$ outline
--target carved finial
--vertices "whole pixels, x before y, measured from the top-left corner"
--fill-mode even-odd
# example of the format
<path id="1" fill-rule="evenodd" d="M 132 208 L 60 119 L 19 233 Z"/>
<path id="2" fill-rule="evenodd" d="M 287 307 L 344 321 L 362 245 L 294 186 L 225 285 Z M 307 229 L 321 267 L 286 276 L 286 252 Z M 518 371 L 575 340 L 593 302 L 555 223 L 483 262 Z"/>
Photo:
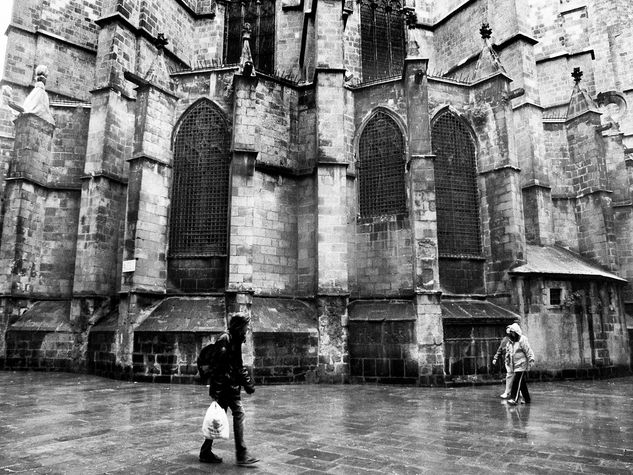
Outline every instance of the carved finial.
<path id="1" fill-rule="evenodd" d="M 166 91 L 174 91 L 174 85 L 171 80 L 168 68 L 165 61 L 165 54 L 164 56 L 165 47 L 169 42 L 163 33 L 158 33 L 153 43 L 157 50 L 154 58 L 144 77 L 145 81 Z"/>
<path id="2" fill-rule="evenodd" d="M 44 65 L 38 65 L 35 70 L 36 82 L 42 82 L 45 86 L 49 72 L 48 67 Z"/>
<path id="3" fill-rule="evenodd" d="M 579 67 L 575 67 L 572 72 L 571 75 L 573 78 L 575 83 L 578 84 L 579 84 L 582 78 L 583 74 L 583 73 Z"/>
<path id="4" fill-rule="evenodd" d="M 250 40 L 252 28 L 250 23 L 246 22 L 243 27 L 242 34 L 242 50 L 240 60 L 241 70 L 241 74 L 248 77 L 255 76 L 254 67 L 252 56 L 250 48 Z"/>
<path id="5" fill-rule="evenodd" d="M 251 24 L 247 22 L 245 22 L 243 26 L 242 33 L 242 40 L 249 40 L 251 36 L 252 28 Z"/>
<path id="6" fill-rule="evenodd" d="M 162 51 L 169 42 L 169 41 L 165 36 L 163 33 L 158 33 L 156 38 L 154 42 L 155 47 L 156 46 L 157 50 Z"/>
<path id="7" fill-rule="evenodd" d="M 402 10 L 405 20 L 406 23 L 409 28 L 413 28 L 417 23 L 417 15 L 414 7 L 406 6 L 404 6 Z"/>
<path id="8" fill-rule="evenodd" d="M 486 40 L 491 38 L 492 33 L 492 29 L 491 29 L 489 24 L 487 23 L 482 23 L 482 25 L 479 31 L 482 38 L 482 39 Z"/>

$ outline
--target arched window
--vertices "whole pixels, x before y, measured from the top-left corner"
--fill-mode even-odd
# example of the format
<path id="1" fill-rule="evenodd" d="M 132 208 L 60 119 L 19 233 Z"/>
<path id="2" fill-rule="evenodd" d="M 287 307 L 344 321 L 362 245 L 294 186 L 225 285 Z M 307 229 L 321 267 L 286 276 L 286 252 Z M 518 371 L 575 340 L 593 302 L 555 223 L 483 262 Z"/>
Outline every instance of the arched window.
<path id="1" fill-rule="evenodd" d="M 359 194 L 359 212 L 361 217 L 368 217 L 400 213 L 406 211 L 406 199 L 404 175 L 405 167 L 405 157 L 404 138 L 400 129 L 394 119 L 384 112 L 378 111 L 371 118 L 361 133 L 359 143 L 358 180 Z"/>
<path id="2" fill-rule="evenodd" d="M 476 157 L 474 141 L 468 129 L 457 116 L 447 111 L 435 118 L 432 127 L 432 149 L 436 156 L 434 168 L 435 173 L 438 238 L 438 245 L 440 256 L 481 256 L 481 243 L 478 189 L 476 179 Z"/>
<path id="3" fill-rule="evenodd" d="M 251 26 L 250 47 L 254 65 L 256 69 L 266 73 L 274 73 L 275 14 L 275 0 L 227 0 L 225 12 L 225 31 L 224 54 L 225 63 L 230 64 L 239 63 L 242 49 L 242 32 L 244 24 L 247 23 Z"/>
<path id="4" fill-rule="evenodd" d="M 186 112 L 175 138 L 174 149 L 173 184 L 171 203 L 169 257 L 198 257 L 226 255 L 229 188 L 230 136 L 228 125 L 222 112 L 209 101 L 200 101 Z"/>
<path id="5" fill-rule="evenodd" d="M 401 75 L 405 56 L 404 20 L 401 3 L 397 0 L 361 0 L 360 10 L 361 16 L 361 53 L 363 81 L 368 81 Z"/>

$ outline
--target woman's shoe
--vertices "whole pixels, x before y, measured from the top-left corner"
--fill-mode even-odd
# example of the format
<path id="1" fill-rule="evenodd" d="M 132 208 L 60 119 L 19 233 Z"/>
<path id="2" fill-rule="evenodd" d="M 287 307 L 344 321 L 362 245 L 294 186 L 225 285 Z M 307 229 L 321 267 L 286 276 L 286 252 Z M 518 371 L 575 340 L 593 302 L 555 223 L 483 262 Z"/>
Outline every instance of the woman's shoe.
<path id="1" fill-rule="evenodd" d="M 509 396 L 509 394 L 508 393 L 504 393 L 499 396 L 499 397 L 503 399 L 507 399 Z"/>

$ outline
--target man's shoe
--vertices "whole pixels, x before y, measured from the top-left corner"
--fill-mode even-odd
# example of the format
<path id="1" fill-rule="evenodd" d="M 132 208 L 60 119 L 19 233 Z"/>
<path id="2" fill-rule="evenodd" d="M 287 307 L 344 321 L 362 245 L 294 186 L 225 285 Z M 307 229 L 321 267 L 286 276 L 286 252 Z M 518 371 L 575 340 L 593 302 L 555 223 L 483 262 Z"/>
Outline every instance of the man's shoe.
<path id="1" fill-rule="evenodd" d="M 258 462 L 260 460 L 256 458 L 249 455 L 244 455 L 246 456 L 238 457 L 237 460 L 237 465 L 242 466 L 249 466 L 254 464 Z"/>
<path id="2" fill-rule="evenodd" d="M 204 454 L 200 454 L 199 459 L 200 462 L 205 463 L 222 463 L 222 458 L 217 456 L 212 452 L 211 452 Z"/>
<path id="3" fill-rule="evenodd" d="M 513 405 L 517 405 L 517 401 L 514 399 L 509 399 L 508 398 L 507 403 Z"/>

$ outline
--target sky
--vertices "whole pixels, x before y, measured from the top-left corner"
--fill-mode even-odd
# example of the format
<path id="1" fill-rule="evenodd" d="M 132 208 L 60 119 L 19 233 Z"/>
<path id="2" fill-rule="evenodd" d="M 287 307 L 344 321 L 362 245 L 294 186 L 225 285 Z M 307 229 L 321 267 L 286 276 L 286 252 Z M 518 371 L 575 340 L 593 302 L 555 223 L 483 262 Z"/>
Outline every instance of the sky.
<path id="1" fill-rule="evenodd" d="M 13 1 L 11 0 L 0 0 L 0 77 L 4 77 L 4 64 L 6 45 L 6 38 L 5 34 L 9 23 Z"/>

